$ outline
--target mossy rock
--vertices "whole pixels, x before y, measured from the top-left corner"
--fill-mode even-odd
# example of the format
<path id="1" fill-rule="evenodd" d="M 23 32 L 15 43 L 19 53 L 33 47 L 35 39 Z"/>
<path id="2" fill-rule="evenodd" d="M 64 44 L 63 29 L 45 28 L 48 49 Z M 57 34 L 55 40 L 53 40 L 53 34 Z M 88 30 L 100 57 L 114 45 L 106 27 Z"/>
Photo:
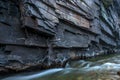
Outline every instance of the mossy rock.
<path id="1" fill-rule="evenodd" d="M 104 6 L 107 8 L 113 3 L 113 0 L 101 0 Z"/>

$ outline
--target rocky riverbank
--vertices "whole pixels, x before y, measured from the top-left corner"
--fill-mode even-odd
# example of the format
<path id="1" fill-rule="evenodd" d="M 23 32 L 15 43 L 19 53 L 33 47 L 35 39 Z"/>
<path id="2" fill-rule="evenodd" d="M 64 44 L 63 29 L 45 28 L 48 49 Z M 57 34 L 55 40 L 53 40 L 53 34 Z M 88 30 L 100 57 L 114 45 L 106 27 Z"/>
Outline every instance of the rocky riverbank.
<path id="1" fill-rule="evenodd" d="M 118 0 L 0 0 L 1 5 L 0 6 L 0 72 L 17 72 L 27 70 L 29 71 L 37 69 L 43 70 L 44 69 L 59 67 L 63 67 L 67 64 L 66 63 L 72 60 L 88 59 L 89 58 L 95 57 L 100 55 L 104 55 L 119 52 L 120 44 L 120 20 L 119 22 L 120 11 L 119 13 L 120 7 L 119 8 L 120 1 Z"/>
<path id="2" fill-rule="evenodd" d="M 2 80 L 17 80 L 15 79 L 22 80 L 49 80 L 47 79 L 52 80 L 60 80 L 58 79 L 63 80 L 119 80 L 120 78 L 119 72 L 120 68 L 120 55 L 118 54 L 109 54 L 111 55 L 99 56 L 100 57 L 85 60 L 81 60 L 73 61 L 68 62 L 65 68 L 56 68 L 40 71 L 27 72 L 14 74 L 13 75 L 9 75 L 5 76 L 6 77 L 0 76 L 0 78 Z"/>

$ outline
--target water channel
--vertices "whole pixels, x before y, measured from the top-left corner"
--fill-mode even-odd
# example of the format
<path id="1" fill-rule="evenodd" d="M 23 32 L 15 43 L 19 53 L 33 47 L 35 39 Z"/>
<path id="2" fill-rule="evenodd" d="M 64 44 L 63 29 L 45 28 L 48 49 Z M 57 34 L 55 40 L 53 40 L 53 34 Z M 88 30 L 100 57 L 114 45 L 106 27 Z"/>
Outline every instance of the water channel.
<path id="1" fill-rule="evenodd" d="M 118 54 L 113 54 L 111 55 L 101 56 L 94 58 L 85 60 L 73 61 L 69 62 L 66 66 L 65 68 L 59 68 L 51 69 L 43 71 L 32 72 L 16 74 L 5 77 L 0 79 L 1 80 L 120 80 L 120 77 L 118 71 L 120 71 L 120 55 Z"/>

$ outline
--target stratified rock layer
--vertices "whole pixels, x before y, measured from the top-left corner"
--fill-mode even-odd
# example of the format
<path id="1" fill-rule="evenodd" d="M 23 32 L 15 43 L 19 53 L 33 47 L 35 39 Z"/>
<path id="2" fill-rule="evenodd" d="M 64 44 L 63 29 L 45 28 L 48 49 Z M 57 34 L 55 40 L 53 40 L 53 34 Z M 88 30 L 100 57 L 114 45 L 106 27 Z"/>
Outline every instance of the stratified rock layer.
<path id="1" fill-rule="evenodd" d="M 119 5 L 120 1 L 118 0 L 0 0 L 0 71 L 8 72 L 9 71 L 19 71 L 28 69 L 43 69 L 57 67 L 61 67 L 65 66 L 66 62 L 73 59 L 84 59 L 95 56 L 113 53 L 114 52 L 118 52 L 118 50 L 120 43 L 120 31 L 119 24 L 120 26 L 119 18 L 120 14 L 119 9 L 120 9 Z"/>

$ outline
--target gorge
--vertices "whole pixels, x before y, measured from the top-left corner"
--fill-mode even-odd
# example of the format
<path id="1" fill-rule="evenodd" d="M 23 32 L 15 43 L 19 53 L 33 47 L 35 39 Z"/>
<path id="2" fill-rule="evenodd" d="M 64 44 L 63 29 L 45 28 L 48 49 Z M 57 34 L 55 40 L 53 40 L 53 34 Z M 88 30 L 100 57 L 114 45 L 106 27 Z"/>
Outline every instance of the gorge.
<path id="1" fill-rule="evenodd" d="M 120 51 L 120 4 L 120 0 L 0 0 L 0 73 L 5 73 L 25 71 L 42 70 L 53 68 L 62 68 L 66 66 L 67 62 L 74 60 L 86 59 L 90 59 L 90 58 L 113 54 L 115 53 L 119 53 Z"/>

